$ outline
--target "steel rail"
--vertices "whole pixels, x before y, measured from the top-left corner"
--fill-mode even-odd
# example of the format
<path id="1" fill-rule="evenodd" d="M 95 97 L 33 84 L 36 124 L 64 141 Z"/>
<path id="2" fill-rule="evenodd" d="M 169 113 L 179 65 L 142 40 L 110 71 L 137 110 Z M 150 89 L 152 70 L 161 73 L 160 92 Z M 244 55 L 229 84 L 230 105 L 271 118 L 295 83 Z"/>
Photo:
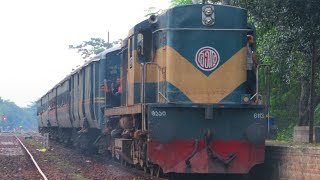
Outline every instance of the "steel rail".
<path id="1" fill-rule="evenodd" d="M 20 144 L 28 154 L 31 159 L 36 167 L 38 171 L 41 175 L 44 180 L 48 180 L 48 179 L 39 166 L 32 155 L 22 142 L 15 134 L 15 138 L 16 137 Z"/>

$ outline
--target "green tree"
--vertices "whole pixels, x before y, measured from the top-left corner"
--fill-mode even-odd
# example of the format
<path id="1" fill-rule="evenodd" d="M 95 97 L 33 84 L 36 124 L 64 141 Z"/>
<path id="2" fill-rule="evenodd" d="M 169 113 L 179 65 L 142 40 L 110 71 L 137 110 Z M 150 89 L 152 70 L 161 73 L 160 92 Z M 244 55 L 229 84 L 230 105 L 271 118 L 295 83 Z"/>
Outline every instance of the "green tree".
<path id="1" fill-rule="evenodd" d="M 84 41 L 80 44 L 76 45 L 69 45 L 69 49 L 76 49 L 78 53 L 80 53 L 83 58 L 86 59 L 90 57 L 92 55 L 98 54 L 106 49 L 111 48 L 114 44 L 118 44 L 120 40 L 119 41 L 115 41 L 111 43 L 106 42 L 104 39 L 100 38 L 92 38 L 88 41 Z"/>
<path id="2" fill-rule="evenodd" d="M 26 108 L 21 108 L 19 107 L 14 103 L 8 100 L 4 100 L 0 98 L 0 116 L 4 115 L 8 117 L 6 121 L 0 121 L 0 126 L 4 129 L 9 129 L 18 128 L 23 125 L 23 128 L 32 129 L 37 129 L 38 123 L 37 125 L 36 108 L 34 103 Z"/>
<path id="3" fill-rule="evenodd" d="M 253 19 L 256 24 L 256 26 L 260 28 L 262 32 L 269 33 L 271 30 L 276 31 L 276 36 L 268 39 L 273 42 L 274 47 L 270 47 L 270 42 L 264 44 L 264 47 L 269 47 L 269 51 L 260 52 L 266 56 L 262 56 L 263 61 L 268 55 L 273 62 L 273 70 L 277 71 L 284 79 L 283 83 L 290 81 L 299 81 L 300 87 L 299 112 L 299 125 L 308 125 L 309 121 L 309 110 L 308 106 L 310 102 L 310 63 L 312 59 L 319 59 L 319 55 L 314 52 L 319 52 L 320 24 L 316 22 L 320 22 L 320 4 L 315 0 L 287 0 L 283 1 L 277 0 L 254 0 L 246 4 Z M 319 96 L 315 96 L 315 106 L 320 103 Z M 316 78 L 319 82 L 319 73 Z"/>
<path id="4" fill-rule="evenodd" d="M 146 15 L 144 16 L 149 17 L 151 15 L 158 15 L 166 11 L 164 10 L 166 9 L 159 9 L 155 7 L 149 7 L 149 8 L 145 10 Z"/>
<path id="5" fill-rule="evenodd" d="M 171 0 L 171 5 L 173 6 L 184 5 L 188 4 L 192 4 L 192 0 Z"/>

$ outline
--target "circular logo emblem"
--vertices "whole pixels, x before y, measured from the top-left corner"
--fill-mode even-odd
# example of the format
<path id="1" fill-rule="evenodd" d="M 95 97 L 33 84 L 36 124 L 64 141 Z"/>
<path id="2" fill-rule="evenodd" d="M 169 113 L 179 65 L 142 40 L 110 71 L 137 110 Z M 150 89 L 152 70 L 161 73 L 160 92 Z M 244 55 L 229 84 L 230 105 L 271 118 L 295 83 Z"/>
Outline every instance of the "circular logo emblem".
<path id="1" fill-rule="evenodd" d="M 219 54 L 216 49 L 215 49 L 211 47 L 201 47 L 197 52 L 195 58 L 196 63 L 199 68 L 205 71 L 211 71 L 215 69 L 219 64 L 220 57 Z"/>

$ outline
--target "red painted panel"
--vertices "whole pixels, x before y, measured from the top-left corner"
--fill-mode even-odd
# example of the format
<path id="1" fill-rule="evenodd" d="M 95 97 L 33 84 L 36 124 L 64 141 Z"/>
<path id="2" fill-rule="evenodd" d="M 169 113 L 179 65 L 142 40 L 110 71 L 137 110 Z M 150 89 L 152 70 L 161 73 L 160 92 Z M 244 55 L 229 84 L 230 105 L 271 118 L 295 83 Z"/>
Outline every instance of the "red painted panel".
<path id="1" fill-rule="evenodd" d="M 149 141 L 149 147 L 148 152 L 149 160 L 156 164 L 160 165 L 165 173 L 171 172 L 182 173 L 248 173 L 253 166 L 257 164 L 263 163 L 264 159 L 264 144 L 258 145 L 254 145 L 247 141 L 233 140 L 224 140 L 212 141 L 210 145 L 213 151 L 214 151 L 218 154 L 225 159 L 228 159 L 229 155 L 233 153 L 237 156 L 235 158 L 227 167 L 217 159 L 213 160 L 212 158 L 209 158 L 205 144 L 204 140 L 199 141 L 198 147 L 196 152 L 194 156 L 190 159 L 191 168 L 188 168 L 185 162 L 188 157 L 192 153 L 195 148 L 195 141 L 191 140 L 175 140 L 166 144 L 162 144 L 156 141 Z"/>

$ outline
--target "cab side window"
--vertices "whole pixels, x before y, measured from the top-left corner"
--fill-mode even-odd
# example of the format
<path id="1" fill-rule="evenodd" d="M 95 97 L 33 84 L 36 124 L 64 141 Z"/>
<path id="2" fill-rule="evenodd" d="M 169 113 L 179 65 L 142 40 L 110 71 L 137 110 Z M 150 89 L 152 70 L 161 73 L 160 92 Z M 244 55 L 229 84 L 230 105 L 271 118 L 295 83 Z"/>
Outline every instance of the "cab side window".
<path id="1" fill-rule="evenodd" d="M 143 39 L 143 34 L 141 33 L 140 32 L 137 36 L 137 40 L 138 48 L 140 45 L 141 49 L 141 53 L 143 56 L 144 52 L 144 48 Z"/>
<path id="2" fill-rule="evenodd" d="M 129 58 L 129 67 L 131 70 L 133 63 L 133 57 L 131 56 L 133 56 L 132 52 L 134 48 L 133 49 L 134 45 L 133 40 L 133 36 L 129 38 L 128 50 Z"/>
<path id="3" fill-rule="evenodd" d="M 141 33 L 140 32 L 137 36 L 137 58 L 140 63 L 145 63 L 146 61 L 146 59 L 144 55 L 144 51 L 145 51 L 144 47 L 143 34 Z"/>

